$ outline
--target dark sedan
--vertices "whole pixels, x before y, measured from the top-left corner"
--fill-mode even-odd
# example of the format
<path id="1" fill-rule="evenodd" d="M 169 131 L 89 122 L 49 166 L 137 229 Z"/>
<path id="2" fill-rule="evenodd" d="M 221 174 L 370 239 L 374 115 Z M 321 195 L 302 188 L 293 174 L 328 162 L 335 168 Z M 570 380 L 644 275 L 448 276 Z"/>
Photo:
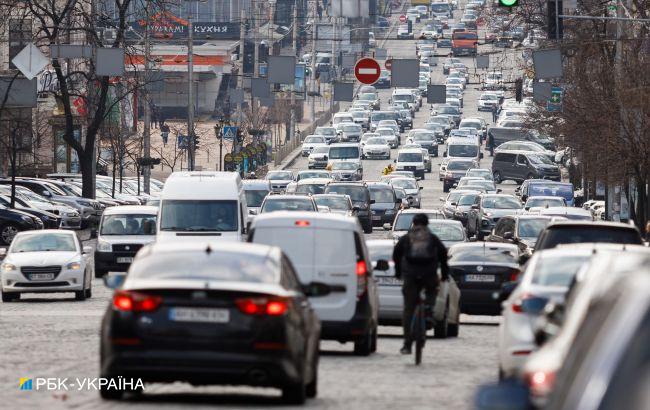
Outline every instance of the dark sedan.
<path id="1" fill-rule="evenodd" d="M 519 251 L 516 245 L 500 243 L 480 242 L 453 245 L 449 250 L 449 270 L 451 274 L 461 291 L 461 313 L 480 315 L 499 315 L 501 311 L 500 302 L 494 296 L 495 292 L 499 292 L 502 284 L 516 280 L 520 273 L 518 261 Z"/>
<path id="2" fill-rule="evenodd" d="M 249 244 L 219 244 L 218 249 L 200 241 L 170 244 L 153 244 L 139 252 L 123 284 L 119 283 L 124 277 L 110 276 L 105 279 L 108 286 L 117 288 L 103 318 L 101 329 L 100 377 L 110 379 L 139 380 L 143 383 L 159 383 L 188 382 L 193 385 L 243 385 L 281 388 L 284 401 L 297 404 L 303 403 L 306 397 L 316 397 L 320 328 L 320 323 L 309 302 L 308 296 L 321 296 L 331 291 L 327 285 L 316 283 L 301 285 L 291 264 L 279 248 Z M 100 388 L 102 399 L 121 399 L 125 390 L 110 388 L 110 383 Z"/>
<path id="3" fill-rule="evenodd" d="M 0 205 L 0 245 L 9 245 L 17 233 L 21 231 L 37 229 L 43 229 L 44 225 L 41 219 L 28 213 Z"/>
<path id="4" fill-rule="evenodd" d="M 391 225 L 393 224 L 395 217 L 401 207 L 402 201 L 396 197 L 395 193 L 392 186 L 386 183 L 367 183 L 371 199 L 373 201 L 370 206 L 373 226 L 382 226 L 387 223 Z"/>

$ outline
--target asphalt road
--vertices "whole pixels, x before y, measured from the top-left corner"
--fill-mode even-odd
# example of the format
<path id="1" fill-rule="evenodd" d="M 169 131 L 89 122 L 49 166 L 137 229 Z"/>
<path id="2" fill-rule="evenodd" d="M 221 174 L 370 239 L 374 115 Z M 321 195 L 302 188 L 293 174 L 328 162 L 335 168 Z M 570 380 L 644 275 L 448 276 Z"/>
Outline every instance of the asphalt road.
<path id="1" fill-rule="evenodd" d="M 78 303 L 69 295 L 25 295 L 20 302 L 0 304 L 0 333 L 2 338 L 0 382 L 0 393 L 7 408 L 94 409 L 125 407 L 143 409 L 223 406 L 229 408 L 260 408 L 270 406 L 281 408 L 278 392 L 272 389 L 259 389 L 228 387 L 194 387 L 180 383 L 169 385 L 148 385 L 142 397 L 119 403 L 103 402 L 96 391 L 19 391 L 19 377 L 95 378 L 99 376 L 99 329 L 101 317 L 109 302 L 111 294 L 98 279 L 93 281 L 93 299 Z M 496 342 L 498 318 L 463 315 L 459 337 L 446 340 L 430 339 L 425 348 L 423 364 L 417 367 L 412 364 L 412 356 L 400 356 L 401 330 L 396 327 L 381 327 L 377 354 L 367 357 L 352 356 L 352 344 L 341 345 L 336 342 L 323 342 L 319 373 L 319 394 L 317 399 L 308 401 L 306 406 L 311 408 L 358 409 L 396 408 L 415 409 L 454 409 L 471 408 L 475 391 L 480 384 L 497 380 Z M 423 182 L 423 208 L 438 208 L 443 185 L 436 176 L 441 158 L 434 158 L 433 171 Z M 476 112 L 476 101 L 480 93 L 478 84 L 469 84 L 465 96 L 464 117 L 481 116 L 491 122 L 491 114 Z M 384 45 L 394 58 L 414 58 L 415 42 L 391 40 Z M 365 179 L 377 180 L 388 161 L 364 161 Z M 414 127 L 423 124 L 428 116 L 428 106 L 424 105 L 416 115 Z M 496 55 L 506 67 L 514 67 L 513 52 Z M 433 83 L 443 83 L 442 67 L 438 66 L 433 73 Z M 300 157 L 290 169 L 306 169 L 306 160 Z M 382 103 L 387 104 L 391 90 L 380 90 Z M 377 230 L 367 237 L 385 238 L 384 230 Z M 481 163 L 482 167 L 490 167 L 491 160 L 487 153 Z M 507 193 L 512 193 L 515 185 L 504 184 L 500 187 Z M 474 74 L 474 59 L 464 58 L 466 64 Z M 472 75 L 470 83 L 478 82 L 477 76 Z"/>

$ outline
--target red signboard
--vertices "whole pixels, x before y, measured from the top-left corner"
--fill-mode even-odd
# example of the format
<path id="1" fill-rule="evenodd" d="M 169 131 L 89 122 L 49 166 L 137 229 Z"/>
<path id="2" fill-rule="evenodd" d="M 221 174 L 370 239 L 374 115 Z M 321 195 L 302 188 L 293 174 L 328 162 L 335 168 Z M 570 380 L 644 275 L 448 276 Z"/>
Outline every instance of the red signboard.
<path id="1" fill-rule="evenodd" d="M 404 15 L 400 15 L 399 20 L 401 23 L 405 23 L 407 19 L 408 18 Z"/>
<path id="2" fill-rule="evenodd" d="M 375 59 L 371 58 L 363 58 L 358 60 L 355 66 L 354 71 L 356 79 L 361 83 L 370 85 L 375 83 L 379 78 L 381 73 L 381 69 L 379 63 Z"/>
<path id="3" fill-rule="evenodd" d="M 389 59 L 385 61 L 385 67 L 387 70 L 391 70 L 392 66 L 392 59 Z"/>

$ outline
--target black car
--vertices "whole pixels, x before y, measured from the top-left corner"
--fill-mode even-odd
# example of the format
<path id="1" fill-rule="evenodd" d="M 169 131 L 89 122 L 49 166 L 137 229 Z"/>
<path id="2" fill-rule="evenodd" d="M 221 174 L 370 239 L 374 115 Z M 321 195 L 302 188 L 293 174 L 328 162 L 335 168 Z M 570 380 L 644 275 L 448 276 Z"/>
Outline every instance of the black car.
<path id="1" fill-rule="evenodd" d="M 390 76 L 390 72 L 387 70 L 381 70 L 381 73 L 379 78 L 375 84 L 372 84 L 377 88 L 390 88 L 390 82 L 391 84 Z"/>
<path id="2" fill-rule="evenodd" d="M 547 179 L 555 181 L 561 181 L 561 173 L 559 167 L 555 164 L 544 154 L 520 151 L 502 151 L 496 153 L 492 163 L 492 171 L 495 183 L 500 183 L 505 180 L 513 180 L 520 183 L 527 179 Z"/>
<path id="3" fill-rule="evenodd" d="M 477 168 L 476 164 L 473 160 L 457 159 L 451 159 L 447 164 L 443 177 L 443 192 L 448 192 L 460 179 L 466 175 L 468 169 Z"/>
<path id="4" fill-rule="evenodd" d="M 637 227 L 628 224 L 613 222 L 562 221 L 558 221 L 547 226 L 541 233 L 535 245 L 535 251 L 553 248 L 561 244 L 576 243 L 610 243 L 623 244 L 642 245 L 643 241 Z"/>
<path id="5" fill-rule="evenodd" d="M 316 397 L 320 331 L 321 326 L 307 296 L 322 296 L 330 292 L 330 287 L 320 283 L 301 284 L 290 261 L 279 248 L 252 244 L 222 244 L 214 248 L 202 242 L 149 245 L 140 252 L 131 266 L 127 276 L 106 277 L 107 286 L 117 288 L 104 315 L 101 326 L 100 377 L 115 380 L 134 381 L 133 390 L 138 391 L 138 383 L 160 383 L 187 382 L 193 385 L 248 385 L 280 388 L 286 402 L 300 404 L 308 397 Z M 105 385 L 100 388 L 101 398 L 116 400 L 121 398 L 126 391 Z"/>
<path id="6" fill-rule="evenodd" d="M 378 183 L 368 183 L 367 185 L 370 192 L 371 200 L 373 202 L 370 206 L 372 217 L 372 222 L 373 226 L 382 226 L 387 223 L 392 225 L 396 215 L 400 208 L 401 208 L 402 202 L 396 195 L 392 186 L 386 183 L 376 182 Z"/>
<path id="7" fill-rule="evenodd" d="M 519 262 L 519 252 L 516 245 L 500 243 L 480 242 L 464 243 L 453 245 L 449 250 L 449 271 L 461 291 L 461 312 L 466 314 L 485 315 L 499 315 L 501 311 L 501 302 L 494 298 L 494 293 L 500 291 L 502 283 L 516 281 L 520 273 Z"/>
<path id="8" fill-rule="evenodd" d="M 372 233 L 373 224 L 371 214 L 371 206 L 374 202 L 371 198 L 367 184 L 363 182 L 333 182 L 328 184 L 325 190 L 324 194 L 332 194 L 332 193 L 348 195 L 351 199 L 354 207 L 357 212 L 357 217 L 363 228 L 365 233 Z"/>
<path id="9" fill-rule="evenodd" d="M 18 198 L 15 198 L 16 205 L 20 211 L 27 213 L 40 219 L 44 226 L 44 229 L 58 229 L 60 226 L 62 218 L 55 214 L 50 212 L 31 207 L 25 202 Z M 0 205 L 10 208 L 10 197 L 0 195 Z"/>
<path id="10" fill-rule="evenodd" d="M 8 208 L 3 205 L 0 205 L 0 244 L 5 245 L 9 245 L 17 233 L 21 231 L 39 229 L 44 229 L 44 224 L 39 218 L 23 211 Z"/>

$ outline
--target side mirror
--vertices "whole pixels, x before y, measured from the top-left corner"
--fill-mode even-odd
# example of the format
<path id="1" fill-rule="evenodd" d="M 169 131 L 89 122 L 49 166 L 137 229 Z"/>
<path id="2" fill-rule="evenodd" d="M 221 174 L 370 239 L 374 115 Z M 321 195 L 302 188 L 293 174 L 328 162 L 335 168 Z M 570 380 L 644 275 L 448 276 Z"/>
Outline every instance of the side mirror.
<path id="1" fill-rule="evenodd" d="M 93 252 L 93 248 L 90 246 L 84 246 L 82 249 L 82 253 L 85 254 L 91 254 Z"/>
<path id="2" fill-rule="evenodd" d="M 457 182 L 456 184 L 455 182 L 452 186 L 452 188 L 457 188 L 458 186 Z"/>
<path id="3" fill-rule="evenodd" d="M 528 201 L 527 200 L 528 196 L 526 195 L 522 195 L 521 198 L 522 202 Z"/>
<path id="4" fill-rule="evenodd" d="M 388 271 L 389 269 L 389 264 L 387 260 L 379 259 L 381 260 L 377 260 L 374 270 L 384 271 Z"/>
<path id="5" fill-rule="evenodd" d="M 42 194 L 44 197 L 48 197 L 48 198 L 52 197 L 52 194 L 48 191 L 43 191 Z"/>
<path id="6" fill-rule="evenodd" d="M 257 210 L 251 209 L 247 210 L 249 211 L 249 215 L 257 215 Z"/>
<path id="7" fill-rule="evenodd" d="M 514 238 L 513 232 L 505 232 L 503 236 L 503 239 L 508 240 L 513 240 Z"/>
<path id="8" fill-rule="evenodd" d="M 443 153 L 443 157 L 447 157 L 447 151 L 444 151 Z"/>
<path id="9" fill-rule="evenodd" d="M 502 192 L 502 189 L 497 188 L 496 191 L 497 194 Z"/>
<path id="10" fill-rule="evenodd" d="M 530 206 L 526 206 L 525 208 L 524 206 L 524 210 L 528 211 L 529 209 L 530 211 Z"/>
<path id="11" fill-rule="evenodd" d="M 451 202 L 450 205 L 453 206 L 457 206 L 457 203 L 455 202 Z"/>
<path id="12" fill-rule="evenodd" d="M 98 235 L 97 229 L 93 228 L 92 230 L 91 228 L 90 235 L 90 239 L 95 239 L 99 236 Z"/>
<path id="13" fill-rule="evenodd" d="M 112 274 L 103 276 L 103 279 L 105 286 L 111 289 L 116 289 L 120 288 L 123 284 L 126 278 L 126 273 L 114 273 Z"/>
<path id="14" fill-rule="evenodd" d="M 528 253 L 523 253 L 519 256 L 518 263 L 522 266 L 526 264 L 531 257 L 532 255 Z"/>
<path id="15" fill-rule="evenodd" d="M 522 311 L 535 315 L 539 315 L 544 309 L 549 300 L 548 298 L 544 297 L 530 297 L 525 299 L 521 303 Z"/>
<path id="16" fill-rule="evenodd" d="M 326 155 L 322 158 L 326 161 L 328 161 L 328 156 Z"/>
<path id="17" fill-rule="evenodd" d="M 419 190 L 423 190 L 424 188 L 425 187 L 421 186 L 420 185 Z"/>
<path id="18" fill-rule="evenodd" d="M 441 202 L 445 202 L 445 198 L 443 197 L 439 197 L 439 201 Z"/>
<path id="19" fill-rule="evenodd" d="M 318 282 L 313 282 L 302 286 L 303 292 L 306 296 L 311 297 L 320 297 L 329 295 L 332 291 L 332 288 L 328 285 L 324 283 Z"/>
<path id="20" fill-rule="evenodd" d="M 397 163 L 397 159 L 394 159 L 393 162 L 396 163 Z"/>
<path id="21" fill-rule="evenodd" d="M 383 229 L 387 231 L 391 230 L 392 226 L 390 223 L 384 223 L 383 225 Z"/>
<path id="22" fill-rule="evenodd" d="M 353 206 L 352 210 L 356 212 L 358 212 L 360 209 L 360 207 L 358 206 Z"/>

